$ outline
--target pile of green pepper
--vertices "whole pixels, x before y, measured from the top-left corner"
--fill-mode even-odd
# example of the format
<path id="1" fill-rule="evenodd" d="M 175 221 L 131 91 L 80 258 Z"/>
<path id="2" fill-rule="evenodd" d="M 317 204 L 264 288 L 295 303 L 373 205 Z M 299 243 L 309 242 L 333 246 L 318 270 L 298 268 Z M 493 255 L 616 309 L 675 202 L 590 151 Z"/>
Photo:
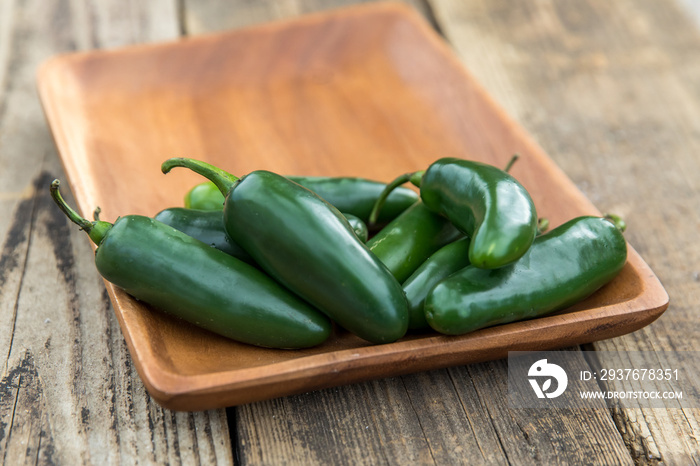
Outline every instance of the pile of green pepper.
<path id="1" fill-rule="evenodd" d="M 270 348 L 304 348 L 321 344 L 332 335 L 334 324 L 372 343 L 388 343 L 400 339 L 409 331 L 435 331 L 456 336 L 482 328 L 540 316 L 579 302 L 613 279 L 625 265 L 627 254 L 623 223 L 618 218 L 578 217 L 542 235 L 534 204 L 527 190 L 504 169 L 464 159 L 442 158 L 423 170 L 400 176 L 390 184 L 354 177 L 289 177 L 258 169 L 240 178 L 200 160 L 177 158 L 164 161 L 162 172 L 184 166 L 209 180 L 192 188 L 185 196 L 184 207 L 174 206 L 149 217 L 128 214 L 113 223 L 83 218 L 61 198 L 58 179 L 51 184 L 51 195 L 62 211 L 96 243 L 95 262 L 101 276 L 139 300 L 183 320 L 238 341 Z M 420 192 L 399 185 L 411 181 Z"/>

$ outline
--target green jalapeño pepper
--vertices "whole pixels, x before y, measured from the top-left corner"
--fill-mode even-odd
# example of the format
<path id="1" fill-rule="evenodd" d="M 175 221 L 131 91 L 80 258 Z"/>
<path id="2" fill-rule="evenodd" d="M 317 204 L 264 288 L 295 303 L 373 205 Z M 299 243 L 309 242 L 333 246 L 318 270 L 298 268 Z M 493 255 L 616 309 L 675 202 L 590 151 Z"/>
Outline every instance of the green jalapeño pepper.
<path id="1" fill-rule="evenodd" d="M 420 181 L 421 198 L 428 208 L 445 216 L 460 230 L 471 237 L 469 256 L 471 262 L 474 266 L 482 268 L 498 268 L 513 262 L 523 255 L 528 249 L 536 236 L 538 219 L 532 199 L 523 186 L 505 171 L 491 165 L 454 158 L 443 158 L 431 164 Z"/>
<path id="2" fill-rule="evenodd" d="M 198 210 L 179 207 L 166 208 L 154 216 L 155 219 L 205 243 L 250 264 L 256 264 L 250 255 L 227 235 L 224 227 L 222 211 L 214 211 Z M 358 218 L 348 214 L 344 214 L 355 233 L 362 242 L 367 242 L 368 232 L 366 225 Z"/>
<path id="3" fill-rule="evenodd" d="M 366 243 L 372 253 L 382 261 L 398 281 L 402 282 L 407 278 L 432 254 L 439 248 L 463 235 L 446 219 L 434 213 L 425 207 L 422 202 L 418 201 L 383 228 Z"/>
<path id="4" fill-rule="evenodd" d="M 510 165 L 505 170 L 483 163 L 455 158 L 442 158 L 431 164 L 427 170 L 402 175 L 387 186 L 385 194 L 390 192 L 394 187 L 409 181 L 419 187 L 421 198 L 427 208 L 447 218 L 461 231 L 471 238 L 469 256 L 472 266 L 483 268 L 498 268 L 513 262 L 523 255 L 533 242 L 537 229 L 537 215 L 532 199 L 524 187 L 507 172 Z M 370 227 L 375 215 L 380 212 L 383 194 L 371 214 Z"/>
<path id="5" fill-rule="evenodd" d="M 387 184 L 358 177 L 312 177 L 288 176 L 289 179 L 309 189 L 344 213 L 354 215 L 366 223 L 373 206 Z M 223 208 L 224 197 L 215 185 L 210 182 L 205 182 L 192 188 L 185 196 L 185 207 L 203 210 L 219 210 Z M 416 202 L 419 195 L 411 189 L 403 188 L 394 189 L 388 197 L 381 212 L 375 223 L 383 225 L 387 223 Z"/>
<path id="6" fill-rule="evenodd" d="M 242 248 L 227 236 L 223 224 L 223 217 L 221 211 L 213 211 L 199 210 L 175 207 L 163 210 L 154 216 L 155 219 L 230 255 L 250 264 L 254 264 L 252 257 Z"/>
<path id="7" fill-rule="evenodd" d="M 427 296 L 434 286 L 452 274 L 470 265 L 468 253 L 469 249 L 469 238 L 464 237 L 442 247 L 433 254 L 407 279 L 402 284 L 405 293 L 409 304 L 409 330 L 426 330 L 430 328 L 425 318 L 424 309 L 424 303 Z M 549 221 L 543 218 L 538 221 L 538 235 L 546 231 L 549 225 Z"/>
<path id="8" fill-rule="evenodd" d="M 222 211 L 225 198 L 224 197 L 214 183 L 208 181 L 196 185 L 187 192 L 184 197 L 184 207 L 188 209 L 210 211 Z"/>
<path id="9" fill-rule="evenodd" d="M 386 185 L 385 183 L 357 177 L 310 177 L 292 176 L 290 179 L 309 189 L 334 206 L 341 212 L 354 215 L 366 222 L 374 204 Z M 375 223 L 386 224 L 412 205 L 418 200 L 418 194 L 411 189 L 404 188 L 394 191 L 387 199 L 381 215 Z"/>
<path id="10" fill-rule="evenodd" d="M 496 269 L 487 270 L 469 266 L 451 275 L 434 287 L 427 297 L 424 306 L 426 320 L 433 329 L 444 334 L 463 334 L 485 327 L 537 317 L 569 306 L 587 297 L 614 278 L 626 263 L 627 247 L 620 228 L 604 218 L 586 216 L 573 219 L 545 234 L 536 238 L 526 254 L 513 264 Z"/>
<path id="11" fill-rule="evenodd" d="M 121 217 L 113 224 L 102 221 L 91 222 L 81 217 L 64 202 L 59 192 L 59 183 L 56 179 L 51 186 L 52 197 L 69 219 L 80 226 L 97 246 L 95 257 L 96 266 L 102 277 L 136 298 L 180 319 L 237 341 L 270 348 L 303 348 L 318 345 L 329 337 L 333 327 L 327 317 L 290 293 L 261 271 L 241 261 L 152 218 L 135 215 Z"/>
<path id="12" fill-rule="evenodd" d="M 409 330 L 424 330 L 430 328 L 426 320 L 424 312 L 424 303 L 427 296 L 434 286 L 453 273 L 469 266 L 468 252 L 469 248 L 469 238 L 464 237 L 442 247 L 433 254 L 422 264 L 415 271 L 402 285 L 409 304 Z"/>
<path id="13" fill-rule="evenodd" d="M 392 342 L 403 336 L 407 330 L 408 318 L 406 298 L 400 285 L 387 269 L 356 236 L 347 221 L 337 209 L 310 190 L 282 176 L 266 171 L 255 171 L 238 178 L 205 162 L 181 158 L 167 160 L 161 167 L 166 174 L 174 167 L 186 167 L 212 180 L 225 195 L 224 224 L 228 235 L 251 255 L 259 266 L 286 287 L 325 313 L 341 326 L 360 337 L 374 343 Z"/>

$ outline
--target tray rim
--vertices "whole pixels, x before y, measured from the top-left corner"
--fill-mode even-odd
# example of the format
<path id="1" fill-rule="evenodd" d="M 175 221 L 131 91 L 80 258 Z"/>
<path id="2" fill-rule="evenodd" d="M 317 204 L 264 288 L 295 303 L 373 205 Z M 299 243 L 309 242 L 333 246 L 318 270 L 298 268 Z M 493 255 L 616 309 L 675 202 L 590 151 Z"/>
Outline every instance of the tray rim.
<path id="1" fill-rule="evenodd" d="M 133 341 L 137 329 L 130 328 L 122 310 L 130 298 L 109 282 L 104 281 L 130 353 L 139 374 L 151 396 L 164 407 L 176 410 L 201 410 L 248 403 L 265 399 L 366 380 L 507 357 L 507 351 L 547 350 L 562 346 L 558 339 L 543 336 L 544 329 L 566 329 L 581 323 L 604 325 L 609 321 L 635 315 L 642 318 L 593 335 L 579 333 L 566 344 L 580 344 L 630 333 L 656 320 L 669 306 L 669 296 L 658 278 L 628 242 L 628 264 L 644 279 L 640 281 L 644 289 L 631 300 L 574 312 L 550 315 L 484 329 L 462 336 L 448 336 L 436 335 L 386 344 L 331 351 L 260 366 L 191 375 L 174 372 L 160 365 L 149 344 L 141 345 Z M 67 163 L 71 142 L 60 122 L 60 114 L 52 97 L 55 75 L 76 61 L 153 49 L 176 47 L 185 42 L 203 42 L 251 31 L 274 30 L 293 24 L 312 23 L 351 14 L 393 14 L 411 22 L 441 57 L 460 70 L 469 86 L 475 90 L 500 120 L 508 124 L 520 140 L 546 167 L 550 176 L 560 176 L 570 180 L 521 125 L 512 118 L 463 65 L 445 42 L 439 38 L 416 11 L 404 3 L 383 2 L 363 5 L 356 5 L 228 31 L 210 33 L 155 43 L 131 45 L 112 49 L 66 53 L 51 57 L 40 66 L 37 72 L 37 85 L 42 106 L 76 200 L 82 209 L 80 195 L 73 180 L 76 171 Z M 494 352 L 489 356 L 473 357 L 475 350 L 467 350 L 477 342 L 497 340 L 505 328 L 508 334 L 522 333 L 540 337 L 509 347 L 486 347 Z M 445 354 L 445 349 L 454 349 L 454 357 L 445 364 L 420 364 L 426 355 L 416 357 L 416 351 L 432 350 L 431 358 Z M 276 388 L 258 392 L 259 396 L 242 393 L 252 386 L 267 386 L 301 380 L 308 381 L 296 390 Z M 601 215 L 593 204 L 572 182 L 570 191 L 593 215 Z M 390 370 L 380 375 L 368 377 L 353 375 L 372 365 L 389 366 Z M 309 379 L 330 372 L 337 376 L 330 382 L 308 383 Z M 234 403 L 209 402 L 212 394 L 227 395 Z"/>

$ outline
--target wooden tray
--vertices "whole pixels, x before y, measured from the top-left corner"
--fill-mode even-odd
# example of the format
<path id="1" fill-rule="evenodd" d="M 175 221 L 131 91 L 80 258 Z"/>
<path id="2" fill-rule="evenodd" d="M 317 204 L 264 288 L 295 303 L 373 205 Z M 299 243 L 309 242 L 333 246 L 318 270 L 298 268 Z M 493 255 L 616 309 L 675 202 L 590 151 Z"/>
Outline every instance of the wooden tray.
<path id="1" fill-rule="evenodd" d="M 153 215 L 161 209 L 180 204 L 187 189 L 204 179 L 183 169 L 162 176 L 160 162 L 175 155 L 206 160 L 239 175 L 260 168 L 286 174 L 360 176 L 387 181 L 404 172 L 424 168 L 437 157 L 450 156 L 469 158 L 504 166 L 514 152 L 523 155 L 511 172 L 530 190 L 539 212 L 555 226 L 577 215 L 600 213 L 522 129 L 498 107 L 418 13 L 398 4 L 373 4 L 230 32 L 153 45 L 54 57 L 39 70 L 38 83 L 41 99 L 80 212 L 90 215 L 96 205 L 102 206 L 103 218 L 112 221 L 124 214 Z M 139 373 L 152 396 L 165 407 L 178 410 L 198 410 L 238 404 L 381 377 L 506 357 L 509 350 L 544 350 L 614 337 L 639 329 L 656 319 L 668 306 L 668 296 L 656 276 L 630 246 L 629 259 L 620 276 L 589 299 L 564 312 L 529 321 L 498 326 L 456 338 L 431 334 L 409 336 L 396 343 L 374 346 L 342 331 L 318 348 L 296 351 L 262 349 L 233 342 L 162 315 L 107 284 L 117 317 Z"/>

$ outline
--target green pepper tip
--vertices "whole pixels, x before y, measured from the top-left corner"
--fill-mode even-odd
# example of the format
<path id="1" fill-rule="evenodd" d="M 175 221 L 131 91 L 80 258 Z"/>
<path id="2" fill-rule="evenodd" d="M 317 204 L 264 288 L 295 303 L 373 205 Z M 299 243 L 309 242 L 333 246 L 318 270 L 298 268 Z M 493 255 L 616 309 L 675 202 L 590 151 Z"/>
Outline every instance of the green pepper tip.
<path id="1" fill-rule="evenodd" d="M 168 159 L 161 164 L 161 169 L 162 173 L 167 174 L 171 171 L 173 167 L 182 166 L 182 161 L 185 159 L 180 157 L 174 157 L 176 158 L 172 158 Z"/>

